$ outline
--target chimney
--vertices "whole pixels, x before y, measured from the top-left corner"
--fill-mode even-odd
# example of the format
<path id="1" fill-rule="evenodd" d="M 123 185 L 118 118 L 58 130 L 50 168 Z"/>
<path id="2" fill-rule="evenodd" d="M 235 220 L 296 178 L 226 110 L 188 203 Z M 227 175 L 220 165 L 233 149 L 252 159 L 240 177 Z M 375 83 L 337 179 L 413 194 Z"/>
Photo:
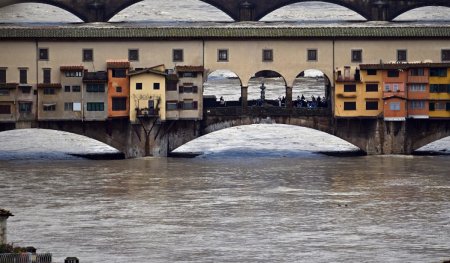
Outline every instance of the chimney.
<path id="1" fill-rule="evenodd" d="M 0 245 L 5 244 L 7 244 L 7 218 L 14 215 L 12 214 L 8 211 L 0 208 Z"/>

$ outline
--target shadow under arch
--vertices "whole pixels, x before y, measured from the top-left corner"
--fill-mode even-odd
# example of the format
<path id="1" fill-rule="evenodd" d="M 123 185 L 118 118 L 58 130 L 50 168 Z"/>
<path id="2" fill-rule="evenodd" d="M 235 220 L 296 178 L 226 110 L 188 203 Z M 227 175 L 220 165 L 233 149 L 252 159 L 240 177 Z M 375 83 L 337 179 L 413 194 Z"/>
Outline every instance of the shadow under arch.
<path id="1" fill-rule="evenodd" d="M 450 155 L 450 135 L 433 141 L 426 144 L 426 145 L 422 146 L 419 148 L 415 149 L 414 153 L 419 154 L 443 154 Z M 430 141 L 433 139 L 430 139 L 426 141 Z M 422 144 L 424 143 L 423 141 Z"/>
<path id="2" fill-rule="evenodd" d="M 412 8 L 405 8 L 400 10 L 393 15 L 392 20 L 395 21 L 404 21 L 425 20 L 444 20 L 450 21 L 450 3 L 445 6 L 441 5 L 437 5 L 422 3 L 418 4 Z M 428 10 L 431 15 L 425 15 Z M 443 8 L 437 8 L 435 7 L 445 7 Z"/>
<path id="3" fill-rule="evenodd" d="M 266 20 L 266 17 L 272 13 L 273 12 L 284 7 L 294 4 L 306 2 L 320 2 L 330 4 L 332 4 L 346 8 L 350 11 L 352 11 L 358 15 L 363 19 L 361 20 L 370 20 L 370 14 L 366 11 L 360 8 L 355 4 L 356 5 L 349 4 L 348 1 L 338 0 L 289 0 L 287 1 L 277 1 L 275 5 L 274 5 L 270 8 L 266 10 L 265 9 L 265 13 L 256 17 L 256 20 Z"/>
<path id="4" fill-rule="evenodd" d="M 106 21 L 109 21 L 114 20 L 114 17 L 119 14 L 123 11 L 139 3 L 147 1 L 150 1 L 150 0 L 127 0 L 125 1 L 121 1 L 123 2 L 119 5 L 106 16 Z M 231 10 L 230 10 L 222 5 L 218 4 L 217 1 L 205 0 L 197 0 L 195 1 L 202 2 L 223 12 L 228 17 L 230 21 L 235 20 L 235 21 L 238 19 Z M 179 1 L 175 1 L 175 3 L 179 3 L 180 4 L 184 2 L 180 0 Z M 152 2 L 156 2 L 158 0 L 151 0 L 151 3 Z M 160 1 L 164 3 L 166 2 L 164 1 Z"/>
<path id="5" fill-rule="evenodd" d="M 249 106 L 255 105 L 258 101 L 265 100 L 265 102 L 274 106 L 278 106 L 278 99 L 283 97 L 285 98 L 287 97 L 286 90 L 287 83 L 286 78 L 276 71 L 272 70 L 261 70 L 257 72 L 251 77 L 248 83 L 248 94 Z M 264 96 L 264 98 L 261 97 Z"/>
<path id="6" fill-rule="evenodd" d="M 77 10 L 70 7 L 70 6 L 66 5 L 62 2 L 53 1 L 39 0 L 13 0 L 9 1 L 0 1 L 0 9 L 7 8 L 12 8 L 16 6 L 21 7 L 25 6 L 28 4 L 38 4 L 44 6 L 48 6 L 55 7 L 64 11 L 60 16 L 56 16 L 54 20 L 41 20 L 44 22 L 82 22 L 87 20 L 87 17 L 82 13 Z M 77 19 L 68 20 L 66 16 L 69 14 L 73 15 Z M 37 13 L 34 8 L 33 12 Z M 60 20 L 64 17 L 64 21 Z M 49 10 L 52 11 L 54 10 Z"/>
<path id="7" fill-rule="evenodd" d="M 174 152 L 179 153 L 196 152 L 211 153 L 232 156 L 238 155 L 246 156 L 254 154 L 265 156 L 263 155 L 295 155 L 301 152 L 354 152 L 359 151 L 359 148 L 335 136 L 319 130 L 305 126 L 273 123 L 259 123 L 231 123 L 228 125 L 216 126 L 207 133 L 185 144 L 174 150 Z"/>
<path id="8" fill-rule="evenodd" d="M 113 147 L 93 138 L 71 132 L 48 129 L 28 128 L 30 129 L 11 129 L 0 132 L 0 141 L 2 146 L 0 150 L 0 159 L 66 159 L 70 156 L 84 157 L 90 159 L 123 159 L 124 155 L 120 151 Z"/>

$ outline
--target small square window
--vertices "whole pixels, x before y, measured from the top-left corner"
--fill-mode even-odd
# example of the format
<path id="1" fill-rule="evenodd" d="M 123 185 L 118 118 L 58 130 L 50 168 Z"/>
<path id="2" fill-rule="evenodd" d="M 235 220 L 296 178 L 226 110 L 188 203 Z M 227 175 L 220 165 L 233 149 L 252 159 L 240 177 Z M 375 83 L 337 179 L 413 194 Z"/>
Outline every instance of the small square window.
<path id="1" fill-rule="evenodd" d="M 397 61 L 403 62 L 407 61 L 407 50 L 397 50 Z"/>
<path id="2" fill-rule="evenodd" d="M 317 50 L 315 49 L 308 49 L 307 52 L 307 60 L 310 61 L 317 61 Z"/>
<path id="3" fill-rule="evenodd" d="M 228 54 L 228 50 L 226 49 L 219 49 L 218 52 L 218 61 L 220 62 L 224 62 L 228 61 L 229 57 Z"/>
<path id="4" fill-rule="evenodd" d="M 183 49 L 174 49 L 173 52 L 173 62 L 183 62 Z"/>
<path id="5" fill-rule="evenodd" d="M 344 110 L 356 110 L 356 102 L 344 102 Z"/>
<path id="6" fill-rule="evenodd" d="M 362 50 L 352 50 L 351 53 L 351 61 L 354 62 L 362 62 Z"/>
<path id="7" fill-rule="evenodd" d="M 119 93 L 123 92 L 122 91 L 122 87 L 121 86 L 117 86 L 116 88 L 116 92 Z"/>
<path id="8" fill-rule="evenodd" d="M 64 103 L 64 111 L 73 111 L 73 103 L 71 102 L 68 102 Z"/>
<path id="9" fill-rule="evenodd" d="M 64 92 L 71 92 L 71 87 L 69 86 L 64 86 Z"/>
<path id="10" fill-rule="evenodd" d="M 264 49 L 262 53 L 263 59 L 264 62 L 268 62 L 273 61 L 273 50 L 269 49 Z"/>
<path id="11" fill-rule="evenodd" d="M 131 61 L 139 61 L 139 50 L 137 49 L 129 49 L 128 54 L 128 60 Z"/>
<path id="12" fill-rule="evenodd" d="M 366 110 L 378 110 L 378 101 L 367 101 L 366 104 Z"/>
<path id="13" fill-rule="evenodd" d="M 92 62 L 93 60 L 93 50 L 91 49 L 83 49 L 83 61 L 86 62 Z"/>
<path id="14" fill-rule="evenodd" d="M 367 75 L 377 75 L 377 70 L 375 69 L 367 69 Z"/>
<path id="15" fill-rule="evenodd" d="M 49 49 L 47 48 L 39 48 L 39 60 L 49 60 Z"/>
<path id="16" fill-rule="evenodd" d="M 0 83 L 6 83 L 6 69 L 0 69 Z"/>
<path id="17" fill-rule="evenodd" d="M 142 90 L 143 85 L 141 84 L 143 83 L 136 83 L 136 90 Z"/>
<path id="18" fill-rule="evenodd" d="M 450 61 L 450 49 L 445 49 L 441 50 L 441 60 L 444 61 Z"/>
<path id="19" fill-rule="evenodd" d="M 159 90 L 160 88 L 160 83 L 153 83 L 153 89 L 155 90 Z"/>

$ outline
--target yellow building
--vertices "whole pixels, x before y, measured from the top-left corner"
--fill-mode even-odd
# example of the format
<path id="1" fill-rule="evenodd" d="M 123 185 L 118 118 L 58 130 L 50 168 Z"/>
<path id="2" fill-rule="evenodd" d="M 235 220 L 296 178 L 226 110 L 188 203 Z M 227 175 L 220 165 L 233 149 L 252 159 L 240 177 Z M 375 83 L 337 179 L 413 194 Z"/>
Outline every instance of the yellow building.
<path id="1" fill-rule="evenodd" d="M 162 65 L 155 67 L 129 72 L 130 80 L 130 121 L 135 124 L 138 120 L 138 118 L 159 118 L 162 120 L 166 120 L 166 110 L 165 103 L 166 79 L 165 67 Z"/>
<path id="2" fill-rule="evenodd" d="M 334 112 L 336 117 L 377 117 L 381 114 L 383 109 L 382 104 L 382 92 L 380 86 L 382 82 L 382 76 L 381 72 L 369 67 L 363 69 L 347 66 L 336 70 L 335 79 L 335 108 Z"/>
<path id="3" fill-rule="evenodd" d="M 430 109 L 429 114 L 430 118 L 450 118 L 450 64 L 446 63 L 441 65 L 438 67 L 430 67 L 430 75 L 429 79 L 430 87 L 430 96 L 429 107 Z"/>

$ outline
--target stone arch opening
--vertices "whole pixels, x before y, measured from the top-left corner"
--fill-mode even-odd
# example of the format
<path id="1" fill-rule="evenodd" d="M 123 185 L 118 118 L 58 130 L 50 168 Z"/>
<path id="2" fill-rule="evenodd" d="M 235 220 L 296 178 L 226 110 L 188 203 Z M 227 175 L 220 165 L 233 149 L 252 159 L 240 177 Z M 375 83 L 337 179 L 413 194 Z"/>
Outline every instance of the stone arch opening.
<path id="1" fill-rule="evenodd" d="M 205 80 L 203 89 L 204 101 L 204 106 L 208 108 L 209 107 L 221 106 L 220 103 L 220 98 L 223 98 L 225 106 L 240 106 L 241 90 L 242 82 L 240 78 L 237 74 L 232 71 L 225 69 L 218 69 L 210 72 Z"/>
<path id="2" fill-rule="evenodd" d="M 279 73 L 273 70 L 262 70 L 255 73 L 250 79 L 248 83 L 248 106 L 264 105 L 281 106 L 279 101 L 281 98 L 283 106 L 285 106 L 285 101 L 287 96 L 286 91 L 287 82 L 283 76 Z"/>
<path id="3" fill-rule="evenodd" d="M 269 10 L 261 17 L 257 19 L 264 21 L 281 21 L 279 20 L 288 21 L 308 20 L 323 21 L 336 21 L 334 20 L 356 21 L 367 20 L 364 14 L 355 9 L 355 7 L 349 5 L 342 1 L 335 1 L 331 0 L 327 1 L 301 0 L 291 0 L 275 6 Z"/>
<path id="4" fill-rule="evenodd" d="M 436 21 L 434 20 L 450 21 L 450 6 L 432 6 L 428 5 L 429 6 L 419 6 L 411 9 L 405 10 L 401 10 L 401 12 L 397 13 L 393 21 L 409 21 L 420 20 L 422 21 L 427 20 L 431 20 Z M 437 9 L 436 7 L 441 7 Z"/>
<path id="5" fill-rule="evenodd" d="M 174 1 L 154 0 L 134 0 L 132 1 L 127 1 L 121 6 L 117 8 L 116 13 L 111 14 L 109 21 L 111 22 L 134 21 L 234 21 L 227 13 L 219 7 L 205 1 L 197 0 Z M 193 13 L 181 12 L 180 11 L 186 8 L 197 11 Z M 174 10 L 179 10 L 179 12 L 173 12 Z"/>
<path id="6" fill-rule="evenodd" d="M 21 1 L 24 3 L 0 4 L 0 22 L 5 23 L 27 22 L 31 22 L 70 23 L 76 23 L 83 22 L 83 15 L 74 10 L 62 5 L 59 5 L 55 2 L 54 4 L 42 3 L 38 0 L 34 1 Z"/>
<path id="7" fill-rule="evenodd" d="M 293 107 L 305 107 L 312 106 L 312 104 L 307 102 L 320 101 L 314 105 L 327 108 L 331 106 L 331 82 L 329 78 L 325 73 L 320 70 L 314 69 L 308 69 L 303 71 L 297 75 L 293 84 L 292 94 L 293 102 Z"/>
<path id="8" fill-rule="evenodd" d="M 293 156 L 302 155 L 306 153 L 331 152 L 357 152 L 359 148 L 339 138 L 332 135 L 315 129 L 304 127 L 291 125 L 270 123 L 266 120 L 259 123 L 250 123 L 233 125 L 233 123 L 224 124 L 221 126 L 216 126 L 216 129 L 205 135 L 189 142 L 174 150 L 175 153 L 185 153 L 192 152 L 232 157 L 247 156 Z"/>
<path id="9" fill-rule="evenodd" d="M 62 131 L 47 129 L 37 129 L 23 129 L 9 130 L 0 132 L 0 143 L 2 146 L 0 150 L 0 159 L 66 159 L 78 157 L 83 157 L 95 159 L 116 159 L 123 158 L 123 154 L 118 150 L 106 144 L 95 139 L 73 133 Z"/>

